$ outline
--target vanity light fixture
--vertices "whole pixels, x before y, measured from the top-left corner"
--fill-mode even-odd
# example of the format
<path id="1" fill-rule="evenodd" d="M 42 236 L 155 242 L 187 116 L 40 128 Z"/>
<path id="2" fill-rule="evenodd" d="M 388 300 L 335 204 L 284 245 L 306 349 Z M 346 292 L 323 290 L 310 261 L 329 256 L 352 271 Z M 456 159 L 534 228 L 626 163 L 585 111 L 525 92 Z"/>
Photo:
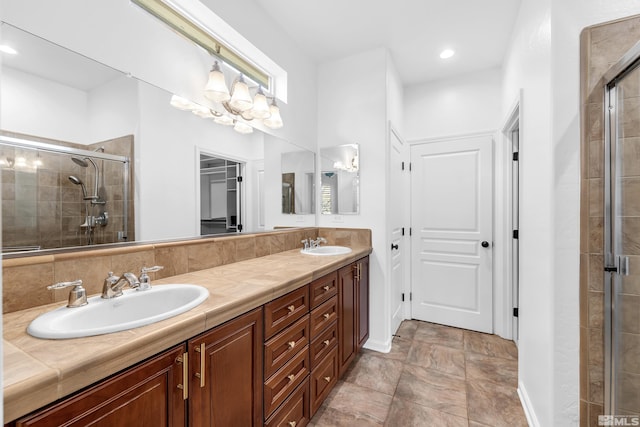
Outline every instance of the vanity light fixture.
<path id="1" fill-rule="evenodd" d="M 224 102 L 229 101 L 231 97 L 225 81 L 225 77 L 220 68 L 218 61 L 215 62 L 209 74 L 209 78 L 204 90 L 205 96 L 209 99 L 215 102 Z"/>
<path id="2" fill-rule="evenodd" d="M 250 134 L 253 132 L 253 128 L 247 124 L 239 120 L 236 120 L 234 126 L 234 130 L 239 133 L 244 134 Z"/>

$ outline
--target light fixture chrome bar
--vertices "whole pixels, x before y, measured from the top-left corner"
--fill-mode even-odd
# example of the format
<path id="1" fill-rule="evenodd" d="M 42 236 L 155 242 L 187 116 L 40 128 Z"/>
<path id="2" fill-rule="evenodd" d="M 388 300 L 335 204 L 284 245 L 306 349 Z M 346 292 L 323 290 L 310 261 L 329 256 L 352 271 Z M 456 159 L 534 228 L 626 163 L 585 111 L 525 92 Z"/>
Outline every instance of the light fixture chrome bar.
<path id="1" fill-rule="evenodd" d="M 264 87 L 270 89 L 270 76 L 243 58 L 227 46 L 226 46 L 206 30 L 200 27 L 166 3 L 161 0 L 130 0 L 135 4 L 143 9 L 164 23 L 177 32 L 198 45 L 214 56 L 237 69 L 237 70 Z"/>

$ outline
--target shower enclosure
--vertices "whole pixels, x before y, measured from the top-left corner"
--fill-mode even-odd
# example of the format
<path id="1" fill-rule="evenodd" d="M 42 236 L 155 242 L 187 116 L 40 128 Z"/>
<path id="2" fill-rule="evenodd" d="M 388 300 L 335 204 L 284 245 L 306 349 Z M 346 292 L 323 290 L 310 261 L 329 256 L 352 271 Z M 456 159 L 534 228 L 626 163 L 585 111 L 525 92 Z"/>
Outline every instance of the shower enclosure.
<path id="1" fill-rule="evenodd" d="M 102 145 L 92 150 L 83 148 L 34 140 L 22 136 L 2 134 L 0 138 L 0 165 L 2 169 L 2 229 L 3 253 L 117 242 L 128 239 L 129 206 L 129 157 L 106 153 Z"/>
<path id="2" fill-rule="evenodd" d="M 604 122 L 605 128 L 604 175 L 604 310 L 605 382 L 604 413 L 609 415 L 630 416 L 640 415 L 640 43 L 637 43 L 605 76 Z"/>

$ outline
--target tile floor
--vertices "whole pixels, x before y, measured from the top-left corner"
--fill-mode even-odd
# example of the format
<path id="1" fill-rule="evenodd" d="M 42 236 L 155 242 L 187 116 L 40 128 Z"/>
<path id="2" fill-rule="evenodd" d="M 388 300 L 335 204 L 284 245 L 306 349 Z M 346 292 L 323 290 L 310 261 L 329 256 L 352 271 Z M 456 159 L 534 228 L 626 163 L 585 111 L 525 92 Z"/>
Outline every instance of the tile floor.
<path id="1" fill-rule="evenodd" d="M 467 426 L 471 427 L 496 426 L 528 426 L 517 393 L 517 349 L 513 342 L 495 336 L 419 321 L 412 320 L 403 322 L 394 339 L 391 352 L 387 354 L 363 350 L 310 422 L 311 427 L 364 426 L 415 427 Z"/>

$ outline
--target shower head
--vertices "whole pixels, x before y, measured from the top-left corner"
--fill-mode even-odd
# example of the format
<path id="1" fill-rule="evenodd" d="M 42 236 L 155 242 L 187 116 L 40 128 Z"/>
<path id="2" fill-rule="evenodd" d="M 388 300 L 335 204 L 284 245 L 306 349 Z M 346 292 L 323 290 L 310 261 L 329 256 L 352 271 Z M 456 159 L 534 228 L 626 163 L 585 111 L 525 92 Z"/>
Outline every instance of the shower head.
<path id="1" fill-rule="evenodd" d="M 72 183 L 76 185 L 80 185 L 82 190 L 84 200 L 87 200 L 87 195 L 86 188 L 83 182 L 77 177 L 72 175 L 73 176 L 69 176 L 68 178 Z"/>
<path id="2" fill-rule="evenodd" d="M 78 157 L 73 156 L 72 158 L 71 156 L 72 161 L 78 165 L 85 168 L 88 167 L 89 163 L 86 161 L 88 158 L 83 159 Z"/>
<path id="3" fill-rule="evenodd" d="M 72 156 L 71 158 L 73 162 L 82 167 L 85 168 L 89 166 L 89 163 L 91 163 L 94 169 L 95 176 L 94 179 L 94 192 L 92 196 L 88 198 L 85 193 L 84 198 L 86 200 L 90 199 L 95 200 L 99 200 L 98 194 L 99 174 L 99 170 L 97 165 L 94 160 L 89 157 L 79 158 L 81 157 Z"/>

